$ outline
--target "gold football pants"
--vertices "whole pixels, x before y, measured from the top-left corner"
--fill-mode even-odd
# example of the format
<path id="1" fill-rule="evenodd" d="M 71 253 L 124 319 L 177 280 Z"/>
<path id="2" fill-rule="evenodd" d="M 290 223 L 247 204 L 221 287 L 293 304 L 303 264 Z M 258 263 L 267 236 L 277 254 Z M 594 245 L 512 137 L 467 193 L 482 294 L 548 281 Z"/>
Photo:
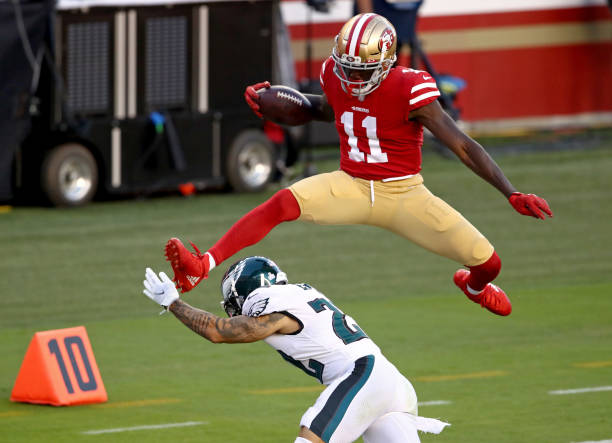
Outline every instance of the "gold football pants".
<path id="1" fill-rule="evenodd" d="M 308 177 L 294 184 L 289 188 L 297 200 L 301 210 L 300 220 L 323 225 L 344 225 L 359 224 L 377 226 L 393 232 L 432 252 L 468 266 L 475 266 L 483 263 L 491 257 L 494 249 L 487 239 L 457 211 L 445 202 L 431 193 L 423 184 L 423 177 L 419 174 L 407 179 L 387 182 L 366 180 L 352 177 L 341 170 Z"/>

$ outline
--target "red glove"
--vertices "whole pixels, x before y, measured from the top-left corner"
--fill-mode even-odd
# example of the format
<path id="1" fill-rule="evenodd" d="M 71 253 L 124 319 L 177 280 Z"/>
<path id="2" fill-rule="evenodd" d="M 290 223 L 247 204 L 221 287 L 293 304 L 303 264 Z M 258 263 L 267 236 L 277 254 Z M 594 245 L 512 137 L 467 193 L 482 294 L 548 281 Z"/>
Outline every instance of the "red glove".
<path id="1" fill-rule="evenodd" d="M 247 103 L 258 117 L 263 118 L 263 116 L 260 111 L 259 100 L 259 96 L 257 93 L 257 91 L 263 88 L 270 88 L 270 84 L 268 80 L 254 85 L 248 86 L 245 91 L 244 96 Z"/>
<path id="2" fill-rule="evenodd" d="M 543 199 L 534 194 L 525 194 L 518 192 L 514 192 L 509 196 L 509 201 L 516 211 L 523 215 L 530 216 L 541 219 L 545 219 L 544 213 L 550 217 L 554 216 L 545 199 Z"/>

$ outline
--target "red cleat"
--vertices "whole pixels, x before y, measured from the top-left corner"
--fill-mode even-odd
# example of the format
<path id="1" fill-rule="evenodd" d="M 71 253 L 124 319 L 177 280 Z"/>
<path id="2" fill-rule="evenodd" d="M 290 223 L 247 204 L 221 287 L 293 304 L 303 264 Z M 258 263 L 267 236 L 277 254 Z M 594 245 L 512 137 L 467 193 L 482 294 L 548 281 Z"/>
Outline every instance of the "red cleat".
<path id="1" fill-rule="evenodd" d="M 493 313 L 502 316 L 506 316 L 510 314 L 512 310 L 511 302 L 502 289 L 489 282 L 481 293 L 476 295 L 470 293 L 467 288 L 467 282 L 470 272 L 464 269 L 459 269 L 454 275 L 454 282 L 466 295 L 469 299 L 487 309 Z"/>
<path id="2" fill-rule="evenodd" d="M 196 255 L 186 248 L 178 238 L 172 238 L 166 243 L 165 250 L 166 261 L 169 261 L 174 272 L 174 276 L 173 280 L 182 293 L 189 291 L 199 284 L 202 280 L 208 278 L 209 264 L 208 259 L 199 250 L 194 244 L 190 242 L 191 246 L 196 250 Z"/>

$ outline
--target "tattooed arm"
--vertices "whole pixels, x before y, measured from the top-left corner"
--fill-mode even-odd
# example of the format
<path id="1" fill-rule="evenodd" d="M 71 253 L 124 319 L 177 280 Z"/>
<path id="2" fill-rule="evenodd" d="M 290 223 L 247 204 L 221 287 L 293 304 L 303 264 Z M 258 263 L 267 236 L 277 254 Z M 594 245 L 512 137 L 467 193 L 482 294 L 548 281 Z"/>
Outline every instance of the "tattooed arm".
<path id="1" fill-rule="evenodd" d="M 299 330 L 299 325 L 297 321 L 281 313 L 273 313 L 259 317 L 237 316 L 229 318 L 222 318 L 206 311 L 195 308 L 186 303 L 182 299 L 178 299 L 169 306 L 169 310 L 182 322 L 189 328 L 203 337 L 214 343 L 246 343 L 261 340 L 275 333 L 289 334 Z"/>

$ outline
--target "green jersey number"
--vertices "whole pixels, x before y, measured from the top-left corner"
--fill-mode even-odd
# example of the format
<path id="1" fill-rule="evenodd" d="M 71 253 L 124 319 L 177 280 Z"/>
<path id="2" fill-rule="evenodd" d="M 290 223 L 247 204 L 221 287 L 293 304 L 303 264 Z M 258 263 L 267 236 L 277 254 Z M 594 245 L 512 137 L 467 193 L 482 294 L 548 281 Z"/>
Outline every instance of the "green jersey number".
<path id="1" fill-rule="evenodd" d="M 359 326 L 352 320 L 350 326 L 347 321 L 347 316 L 336 307 L 335 307 L 331 301 L 321 298 L 317 298 L 307 303 L 314 309 L 315 312 L 319 313 L 327 309 L 333 312 L 332 319 L 332 326 L 335 333 L 343 342 L 345 344 L 349 344 L 368 337 Z"/>

